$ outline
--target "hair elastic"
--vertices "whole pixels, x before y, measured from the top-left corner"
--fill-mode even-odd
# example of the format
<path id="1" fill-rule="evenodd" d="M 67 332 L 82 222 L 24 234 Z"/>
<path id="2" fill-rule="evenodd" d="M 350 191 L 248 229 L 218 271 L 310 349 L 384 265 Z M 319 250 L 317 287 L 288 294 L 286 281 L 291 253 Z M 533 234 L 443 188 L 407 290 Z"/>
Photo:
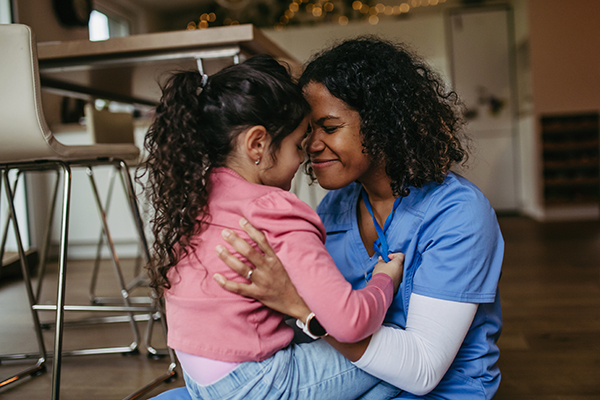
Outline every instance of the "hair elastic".
<path id="1" fill-rule="evenodd" d="M 208 79 L 208 75 L 203 73 L 202 75 L 202 79 L 199 87 L 197 88 L 196 95 L 200 95 L 206 86 Z"/>

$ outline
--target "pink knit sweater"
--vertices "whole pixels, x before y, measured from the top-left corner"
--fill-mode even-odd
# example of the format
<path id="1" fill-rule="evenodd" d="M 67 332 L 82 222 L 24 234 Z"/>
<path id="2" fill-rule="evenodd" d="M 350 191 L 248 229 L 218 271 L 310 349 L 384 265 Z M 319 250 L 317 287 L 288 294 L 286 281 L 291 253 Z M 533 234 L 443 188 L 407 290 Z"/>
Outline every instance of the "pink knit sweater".
<path id="1" fill-rule="evenodd" d="M 297 290 L 329 334 L 343 342 L 355 342 L 372 334 L 382 323 L 393 296 L 392 280 L 386 274 L 376 274 L 365 289 L 354 291 L 338 270 L 323 244 L 326 237 L 323 225 L 315 212 L 293 194 L 277 188 L 250 183 L 229 168 L 218 168 L 210 175 L 209 223 L 195 240 L 195 249 L 168 272 L 172 287 L 165 291 L 168 329 L 168 346 L 187 353 L 217 360 L 233 362 L 258 361 L 264 360 L 289 344 L 293 336 L 292 330 L 284 323 L 282 314 L 263 306 L 260 302 L 224 291 L 211 277 L 218 272 L 228 279 L 243 282 L 248 282 L 228 268 L 216 255 L 215 245 L 227 245 L 221 237 L 221 230 L 230 228 L 243 238 L 249 237 L 240 228 L 238 222 L 241 216 L 245 217 L 257 228 L 264 232 L 269 242 L 281 260 Z"/>

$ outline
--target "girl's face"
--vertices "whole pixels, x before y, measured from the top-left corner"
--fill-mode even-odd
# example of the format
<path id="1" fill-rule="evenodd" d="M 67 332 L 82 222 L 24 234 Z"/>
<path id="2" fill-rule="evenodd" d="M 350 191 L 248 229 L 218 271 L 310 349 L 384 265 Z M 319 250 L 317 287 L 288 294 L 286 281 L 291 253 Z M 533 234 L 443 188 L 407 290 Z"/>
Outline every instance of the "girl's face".
<path id="1" fill-rule="evenodd" d="M 290 190 L 292 180 L 299 167 L 304 161 L 304 154 L 302 144 L 306 137 L 308 128 L 308 117 L 306 117 L 293 132 L 284 138 L 276 155 L 276 159 L 272 164 L 267 166 L 263 171 L 261 175 L 261 183 L 265 185 L 274 186 L 286 190 Z"/>
<path id="2" fill-rule="evenodd" d="M 323 188 L 331 190 L 342 188 L 355 181 L 360 181 L 372 170 L 372 163 L 370 157 L 363 152 L 362 139 L 360 128 L 360 117 L 358 112 L 348 107 L 346 103 L 332 95 L 323 84 L 311 82 L 304 89 L 304 95 L 311 107 L 311 121 L 312 131 L 307 138 L 306 147 L 312 168 L 319 183 Z"/>

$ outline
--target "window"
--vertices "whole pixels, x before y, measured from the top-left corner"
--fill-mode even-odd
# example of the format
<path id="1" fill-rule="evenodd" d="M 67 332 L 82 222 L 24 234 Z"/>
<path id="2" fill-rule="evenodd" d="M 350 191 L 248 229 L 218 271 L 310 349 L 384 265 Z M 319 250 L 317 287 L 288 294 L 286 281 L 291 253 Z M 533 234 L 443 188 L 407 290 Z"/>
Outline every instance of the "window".
<path id="1" fill-rule="evenodd" d="M 11 1 L 9 0 L 0 0 L 0 24 L 8 24 L 12 22 L 11 9 Z"/>
<path id="2" fill-rule="evenodd" d="M 89 24 L 89 39 L 92 41 L 96 41 L 105 40 L 112 37 L 117 37 L 128 36 L 130 32 L 129 23 L 125 20 L 108 15 L 95 9 L 91 14 Z"/>

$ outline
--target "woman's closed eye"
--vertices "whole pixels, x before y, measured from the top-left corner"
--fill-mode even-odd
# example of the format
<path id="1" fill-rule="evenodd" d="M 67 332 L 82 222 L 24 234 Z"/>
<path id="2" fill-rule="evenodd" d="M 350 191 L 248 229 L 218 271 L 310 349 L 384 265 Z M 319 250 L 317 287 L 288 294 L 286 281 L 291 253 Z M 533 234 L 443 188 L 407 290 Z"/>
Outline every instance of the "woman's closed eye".
<path id="1" fill-rule="evenodd" d="M 338 125 L 323 125 L 322 128 L 323 129 L 325 133 L 329 134 L 333 133 L 341 127 Z"/>

